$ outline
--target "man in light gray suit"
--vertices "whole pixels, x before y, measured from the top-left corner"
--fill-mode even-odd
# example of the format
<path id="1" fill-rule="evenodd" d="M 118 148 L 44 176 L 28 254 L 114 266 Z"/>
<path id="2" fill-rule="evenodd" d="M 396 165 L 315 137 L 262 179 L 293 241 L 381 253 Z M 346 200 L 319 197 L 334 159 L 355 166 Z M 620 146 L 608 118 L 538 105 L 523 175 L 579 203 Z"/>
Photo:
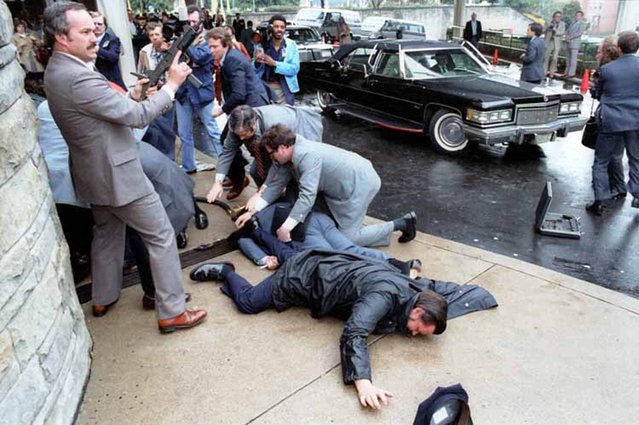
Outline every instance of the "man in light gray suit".
<path id="1" fill-rule="evenodd" d="M 586 28 L 586 24 L 583 20 L 585 14 L 581 11 L 576 11 L 575 18 L 568 28 L 565 35 L 565 40 L 567 44 L 567 59 L 565 75 L 568 78 L 575 76 L 577 64 L 577 58 L 581 43 L 581 37 Z"/>
<path id="2" fill-rule="evenodd" d="M 255 159 L 251 167 L 250 173 L 259 188 L 266 180 L 271 168 L 272 161 L 263 149 L 259 145 L 260 139 L 265 131 L 276 124 L 282 124 L 293 130 L 297 134 L 311 141 L 321 142 L 323 130 L 322 119 L 319 113 L 309 108 L 295 107 L 288 105 L 268 105 L 257 107 L 252 107 L 248 105 L 239 105 L 229 114 L 228 123 L 228 134 L 223 144 L 223 149 L 216 166 L 217 170 L 214 183 L 207 196 L 208 202 L 212 202 L 223 194 L 223 181 L 230 169 L 236 155 L 241 155 L 241 147 L 244 143 Z M 254 204 L 259 196 L 258 192 L 249 202 L 249 209 L 253 209 Z"/>
<path id="3" fill-rule="evenodd" d="M 555 11 L 553 15 L 552 20 L 546 25 L 544 38 L 545 44 L 544 71 L 552 79 L 557 69 L 557 62 L 563 38 L 566 31 L 566 26 L 562 19 L 562 13 L 559 11 Z"/>
<path id="4" fill-rule="evenodd" d="M 299 184 L 299 192 L 298 197 L 288 217 L 277 231 L 278 239 L 288 243 L 291 239 L 291 232 L 299 223 L 303 223 L 315 204 L 317 197 L 321 194 L 331 216 L 336 222 L 338 227 L 353 243 L 363 246 L 374 246 L 389 245 L 392 231 L 401 230 L 400 242 L 407 242 L 415 238 L 416 230 L 416 217 L 414 211 L 397 220 L 362 227 L 368 206 L 381 187 L 381 182 L 370 161 L 355 153 L 330 145 L 312 142 L 294 133 L 285 126 L 279 124 L 272 127 L 263 135 L 261 143 L 274 161 L 283 166 L 281 171 L 273 181 L 267 181 L 267 186 L 256 205 L 258 211 L 276 200 L 290 179 L 294 178 Z"/>
<path id="5" fill-rule="evenodd" d="M 191 72 L 187 65 L 178 63 L 179 55 L 169 70 L 167 82 L 161 90 L 144 101 L 138 103 L 144 79 L 126 96 L 112 89 L 104 76 L 94 70 L 92 62 L 97 57 L 97 46 L 92 18 L 81 3 L 54 3 L 45 10 L 45 36 L 54 50 L 45 74 L 45 84 L 52 116 L 69 145 L 70 167 L 75 189 L 80 199 L 91 205 L 95 223 L 92 247 L 93 312 L 96 317 L 103 316 L 118 299 L 121 286 L 126 224 L 138 231 L 148 249 L 153 277 L 156 285 L 156 314 L 160 331 L 169 332 L 194 326 L 202 322 L 207 313 L 202 310 L 186 310 L 184 290 L 181 281 L 181 271 L 173 229 L 160 200 L 142 169 L 132 127 L 141 128 L 146 126 L 156 117 L 170 108 L 176 90 Z"/>

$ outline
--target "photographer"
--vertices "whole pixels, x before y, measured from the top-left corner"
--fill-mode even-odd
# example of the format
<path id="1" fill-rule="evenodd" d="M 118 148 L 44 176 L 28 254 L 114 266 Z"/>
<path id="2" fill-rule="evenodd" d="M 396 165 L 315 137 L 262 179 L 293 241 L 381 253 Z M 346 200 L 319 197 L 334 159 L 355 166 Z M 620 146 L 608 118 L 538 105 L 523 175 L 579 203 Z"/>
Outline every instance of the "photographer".
<path id="1" fill-rule="evenodd" d="M 557 69 L 557 63 L 563 37 L 566 31 L 566 27 L 565 22 L 562 21 L 562 14 L 560 11 L 556 11 L 553 15 L 552 19 L 547 26 L 544 33 L 545 46 L 544 65 L 544 73 L 552 79 Z"/>
<path id="2" fill-rule="evenodd" d="M 266 41 L 263 53 L 256 49 L 254 56 L 258 75 L 272 90 L 275 94 L 277 99 L 277 103 L 287 103 L 294 106 L 294 93 L 299 92 L 299 85 L 297 79 L 297 74 L 300 68 L 300 63 L 298 49 L 295 42 L 284 37 L 286 26 L 286 19 L 281 15 L 274 15 L 269 19 L 270 36 Z"/>

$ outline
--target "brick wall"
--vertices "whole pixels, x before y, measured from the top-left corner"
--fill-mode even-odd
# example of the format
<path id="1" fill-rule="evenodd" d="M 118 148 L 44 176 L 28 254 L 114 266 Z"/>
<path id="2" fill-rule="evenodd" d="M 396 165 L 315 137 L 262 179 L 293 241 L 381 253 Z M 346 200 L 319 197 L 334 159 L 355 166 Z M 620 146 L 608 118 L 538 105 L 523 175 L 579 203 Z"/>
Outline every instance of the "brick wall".
<path id="1" fill-rule="evenodd" d="M 23 90 L 24 72 L 15 58 L 16 50 L 10 42 L 13 31 L 12 18 L 4 1 L 0 0 L 0 424 L 67 424 L 73 422 L 89 375 L 91 342 L 75 292 L 68 255 L 68 249 L 62 233 L 49 187 L 46 166 L 37 142 L 37 117 L 33 103 Z"/>

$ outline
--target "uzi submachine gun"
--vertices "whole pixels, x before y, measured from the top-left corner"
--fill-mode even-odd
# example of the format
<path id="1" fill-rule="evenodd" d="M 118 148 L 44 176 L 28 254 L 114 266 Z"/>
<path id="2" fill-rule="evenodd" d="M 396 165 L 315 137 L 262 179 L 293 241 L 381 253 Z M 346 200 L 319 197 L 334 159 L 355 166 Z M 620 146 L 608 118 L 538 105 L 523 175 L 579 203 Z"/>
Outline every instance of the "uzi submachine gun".
<path id="1" fill-rule="evenodd" d="M 155 69 L 144 74 L 131 73 L 140 79 L 148 77 L 149 81 L 143 85 L 140 101 L 146 99 L 146 90 L 150 87 L 156 86 L 165 73 L 170 67 L 178 51 L 182 52 L 181 61 L 185 60 L 186 51 L 197 37 L 198 35 L 190 25 L 186 25 L 186 29 L 183 34 L 172 43 L 170 48 L 165 53 Z M 187 78 L 196 88 L 200 88 L 202 84 L 201 81 L 191 74 Z"/>

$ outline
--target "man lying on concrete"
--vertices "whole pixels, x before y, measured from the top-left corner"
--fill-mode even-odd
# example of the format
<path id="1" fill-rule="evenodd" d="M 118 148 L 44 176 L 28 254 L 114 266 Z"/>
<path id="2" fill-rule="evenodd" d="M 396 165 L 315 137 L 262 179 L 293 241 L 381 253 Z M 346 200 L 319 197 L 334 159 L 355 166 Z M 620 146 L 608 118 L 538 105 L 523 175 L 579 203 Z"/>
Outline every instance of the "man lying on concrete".
<path id="1" fill-rule="evenodd" d="M 312 211 L 308 216 L 302 226 L 297 226 L 291 234 L 292 240 L 290 245 L 298 251 L 310 249 L 325 249 L 348 252 L 379 260 L 388 262 L 400 270 L 403 274 L 415 277 L 421 273 L 421 261 L 417 259 L 403 261 L 393 258 L 388 254 L 379 250 L 360 246 L 355 244 L 343 233 L 338 229 L 334 220 L 327 214 L 317 211 Z M 288 215 L 293 205 L 287 202 L 278 202 L 265 208 L 252 217 L 250 213 L 245 213 L 236 220 L 237 231 L 232 234 L 231 238 L 236 239 L 239 248 L 242 253 L 256 264 L 271 270 L 277 269 L 281 263 L 276 252 L 270 251 L 269 246 L 262 244 L 260 238 L 253 238 L 252 229 L 256 226 L 267 232 L 274 234 Z"/>
<path id="2" fill-rule="evenodd" d="M 400 332 L 410 336 L 441 334 L 446 330 L 448 304 L 444 297 L 428 289 L 422 290 L 414 285 L 414 280 L 401 274 L 388 263 L 348 253 L 329 250 L 308 250 L 300 253 L 260 229 L 254 229 L 253 235 L 275 252 L 282 263 L 282 268 L 255 286 L 235 272 L 233 264 L 225 262 L 200 265 L 191 272 L 191 279 L 197 281 L 220 280 L 224 282 L 222 292 L 233 299 L 239 310 L 246 314 L 256 314 L 273 307 L 280 312 L 292 306 L 304 306 L 309 308 L 314 318 L 333 316 L 347 320 L 339 343 L 344 384 L 355 384 L 360 402 L 363 406 L 377 409 L 387 404 L 393 394 L 372 384 L 367 339 L 371 333 L 382 334 Z"/>

